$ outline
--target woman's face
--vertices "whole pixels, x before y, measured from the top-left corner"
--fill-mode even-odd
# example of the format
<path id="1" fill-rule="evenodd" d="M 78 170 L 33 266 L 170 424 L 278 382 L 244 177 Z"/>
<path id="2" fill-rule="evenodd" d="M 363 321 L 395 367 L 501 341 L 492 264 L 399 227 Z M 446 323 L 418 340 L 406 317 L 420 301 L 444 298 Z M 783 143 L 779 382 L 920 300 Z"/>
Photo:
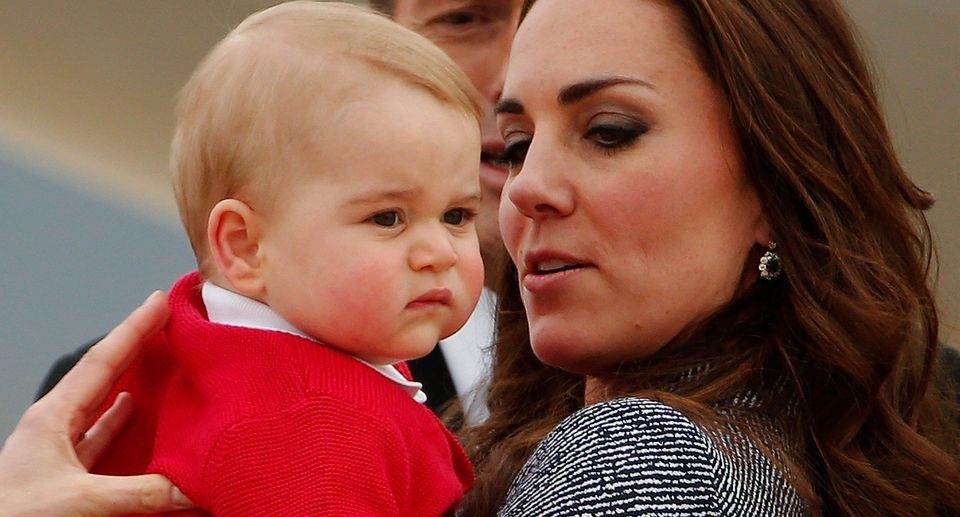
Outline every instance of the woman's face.
<path id="1" fill-rule="evenodd" d="M 505 139 L 511 169 L 501 202 L 500 221 L 505 244 L 518 270 L 534 353 L 545 363 L 576 372 L 599 374 L 621 363 L 652 355 L 688 326 L 709 315 L 757 276 L 744 266 L 753 247 L 767 242 L 769 232 L 755 192 L 744 176 L 741 155 L 725 97 L 706 74 L 684 32 L 682 15 L 667 2 L 650 0 L 550 0 L 537 3 L 520 28 L 511 53 L 502 101 L 498 105 L 498 125 Z"/>

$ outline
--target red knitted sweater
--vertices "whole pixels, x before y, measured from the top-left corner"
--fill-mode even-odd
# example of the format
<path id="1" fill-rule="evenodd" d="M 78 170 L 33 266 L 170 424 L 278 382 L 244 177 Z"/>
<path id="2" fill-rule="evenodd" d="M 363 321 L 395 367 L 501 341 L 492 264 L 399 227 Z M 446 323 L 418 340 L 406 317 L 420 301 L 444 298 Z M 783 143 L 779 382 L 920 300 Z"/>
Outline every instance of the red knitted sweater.
<path id="1" fill-rule="evenodd" d="M 193 273 L 177 281 L 169 295 L 171 318 L 166 327 L 122 377 L 114 392 L 131 391 L 136 408 L 134 416 L 93 470 L 105 474 L 161 473 L 171 479 L 200 507 L 216 515 L 437 516 L 449 509 L 472 484 L 472 469 L 461 447 L 432 412 L 387 378 L 349 356 L 291 334 L 209 323 L 201 298 L 199 274 Z"/>

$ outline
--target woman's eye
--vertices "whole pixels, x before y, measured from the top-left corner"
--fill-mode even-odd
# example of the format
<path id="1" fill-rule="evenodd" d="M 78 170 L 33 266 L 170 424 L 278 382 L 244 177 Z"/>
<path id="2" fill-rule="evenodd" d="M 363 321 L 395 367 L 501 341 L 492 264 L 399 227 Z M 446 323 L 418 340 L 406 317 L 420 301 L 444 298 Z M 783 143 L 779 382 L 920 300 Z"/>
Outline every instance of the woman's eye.
<path id="1" fill-rule="evenodd" d="M 632 143 L 641 135 L 646 132 L 646 128 L 640 125 L 629 126 L 605 124 L 599 124 L 589 128 L 583 138 L 590 140 L 599 147 L 610 150 L 617 149 L 628 145 Z"/>
<path id="2" fill-rule="evenodd" d="M 529 138 L 512 142 L 508 142 L 503 152 L 497 160 L 498 164 L 511 170 L 519 169 L 523 164 L 530 142 Z"/>
<path id="3" fill-rule="evenodd" d="M 375 214 L 369 220 L 376 225 L 387 228 L 394 227 L 400 223 L 400 214 L 396 211 L 388 211 Z"/>
<path id="4" fill-rule="evenodd" d="M 460 226 L 466 223 L 471 218 L 472 214 L 469 210 L 462 208 L 458 208 L 449 210 L 443 214 L 443 223 L 456 226 Z"/>

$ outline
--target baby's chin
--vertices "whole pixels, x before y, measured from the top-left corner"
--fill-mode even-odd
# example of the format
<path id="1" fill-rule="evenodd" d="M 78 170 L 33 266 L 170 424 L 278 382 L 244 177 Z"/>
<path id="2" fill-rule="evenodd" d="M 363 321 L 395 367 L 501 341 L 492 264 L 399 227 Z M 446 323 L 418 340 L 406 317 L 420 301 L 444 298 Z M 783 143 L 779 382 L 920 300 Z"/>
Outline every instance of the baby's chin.
<path id="1" fill-rule="evenodd" d="M 441 333 L 435 332 L 428 336 L 421 336 L 416 339 L 407 339 L 400 343 L 395 342 L 393 346 L 388 349 L 381 348 L 376 352 L 369 354 L 352 354 L 370 364 L 383 365 L 389 365 L 420 358 L 430 353 L 437 345 L 441 338 L 439 337 Z"/>

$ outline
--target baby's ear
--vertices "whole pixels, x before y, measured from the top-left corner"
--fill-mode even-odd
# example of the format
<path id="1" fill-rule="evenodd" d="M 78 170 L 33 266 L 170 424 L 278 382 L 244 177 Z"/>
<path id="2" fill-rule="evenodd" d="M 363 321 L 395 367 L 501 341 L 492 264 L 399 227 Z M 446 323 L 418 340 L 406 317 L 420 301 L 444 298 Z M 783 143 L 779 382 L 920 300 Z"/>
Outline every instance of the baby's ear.
<path id="1" fill-rule="evenodd" d="M 262 264 L 259 253 L 262 235 L 262 223 L 258 214 L 247 204 L 236 199 L 224 199 L 217 203 L 212 210 L 208 219 L 207 235 L 211 256 L 219 273 L 230 285 L 235 292 L 254 299 L 261 299 L 264 289 Z"/>

